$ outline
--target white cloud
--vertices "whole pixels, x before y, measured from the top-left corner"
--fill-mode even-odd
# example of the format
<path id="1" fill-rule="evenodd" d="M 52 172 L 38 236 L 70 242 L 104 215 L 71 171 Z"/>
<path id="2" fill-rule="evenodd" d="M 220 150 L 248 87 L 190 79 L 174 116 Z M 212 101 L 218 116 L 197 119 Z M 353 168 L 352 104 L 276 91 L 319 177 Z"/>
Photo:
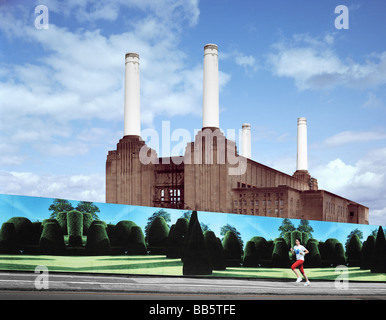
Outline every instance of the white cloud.
<path id="1" fill-rule="evenodd" d="M 20 42 L 23 47 L 40 46 L 39 56 L 29 55 L 22 62 L 13 64 L 0 64 L 0 109 L 2 116 L 0 124 L 0 145 L 13 150 L 8 156 L 2 155 L 0 163 L 7 164 L 19 164 L 23 161 L 17 152 L 26 144 L 45 154 L 50 150 L 50 155 L 81 154 L 87 151 L 81 137 L 74 137 L 75 132 L 83 121 L 88 127 L 95 120 L 107 123 L 122 121 L 123 115 L 124 56 L 126 52 L 136 52 L 140 53 L 141 73 L 141 118 L 143 124 L 151 126 L 155 116 L 165 114 L 169 116 L 193 114 L 197 115 L 201 114 L 202 92 L 202 65 L 189 66 L 185 53 L 178 48 L 180 30 L 187 22 L 191 25 L 196 24 L 199 16 L 198 1 L 172 0 L 155 1 L 143 0 L 96 2 L 90 0 L 62 2 L 51 0 L 37 2 L 48 5 L 49 11 L 59 13 L 82 22 L 101 20 L 118 20 L 122 8 L 133 8 L 144 12 L 143 18 L 139 18 L 135 21 L 128 20 L 124 33 L 106 34 L 93 26 L 87 30 L 82 28 L 76 29 L 70 24 L 66 27 L 59 27 L 52 18 L 48 30 L 36 30 L 32 23 L 25 23 L 26 19 L 31 19 L 22 7 L 8 7 L 0 11 L 0 30 L 6 33 L 11 42 Z M 229 75 L 220 71 L 220 87 L 224 86 L 229 80 Z"/>
<path id="2" fill-rule="evenodd" d="M 336 159 L 331 161 L 326 164 L 320 165 L 310 169 L 311 174 L 318 179 L 319 188 L 332 192 L 367 206 L 370 208 L 370 223 L 386 225 L 386 218 L 384 204 L 386 200 L 386 148 L 381 148 L 372 150 L 354 164 L 346 164 L 340 159 Z"/>
<path id="3" fill-rule="evenodd" d="M 236 64 L 242 66 L 245 70 L 245 72 L 254 71 L 254 72 L 258 70 L 258 65 L 257 67 L 256 59 L 251 55 L 248 56 L 240 53 L 238 55 L 237 53 L 235 60 Z"/>
<path id="4" fill-rule="evenodd" d="M 344 86 L 356 88 L 365 88 L 383 85 L 386 83 L 386 52 L 369 55 L 364 63 L 356 63 L 347 58 L 342 60 L 336 53 L 333 48 L 334 39 L 332 35 L 327 35 L 322 38 L 314 38 L 308 35 L 294 35 L 292 41 L 284 41 L 277 43 L 273 46 L 274 51 L 267 55 L 267 60 L 274 74 L 281 77 L 293 78 L 299 90 L 332 88 L 338 86 Z"/>
<path id="5" fill-rule="evenodd" d="M 0 187 L 1 193 L 32 196 L 70 199 L 77 200 L 101 202 L 105 202 L 105 191 L 104 174 L 76 175 L 40 175 L 29 172 L 21 172 L 11 171 L 13 172 L 0 171 Z"/>
<path id="6" fill-rule="evenodd" d="M 368 131 L 364 132 L 362 132 L 344 131 L 337 134 L 331 137 L 327 138 L 324 142 L 325 145 L 330 146 L 337 146 L 349 143 L 360 142 L 364 142 L 378 140 L 382 140 L 386 139 L 386 133 Z"/>
<path id="7" fill-rule="evenodd" d="M 384 106 L 382 100 L 379 98 L 373 93 L 369 93 L 368 95 L 368 99 L 363 105 L 363 107 L 368 108 L 380 108 Z"/>

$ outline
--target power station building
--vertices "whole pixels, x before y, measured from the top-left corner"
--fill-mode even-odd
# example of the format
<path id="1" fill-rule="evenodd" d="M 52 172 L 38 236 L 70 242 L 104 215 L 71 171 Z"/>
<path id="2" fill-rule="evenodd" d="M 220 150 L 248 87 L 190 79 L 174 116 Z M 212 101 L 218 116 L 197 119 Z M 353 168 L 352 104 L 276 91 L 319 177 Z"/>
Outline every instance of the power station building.
<path id="1" fill-rule="evenodd" d="M 203 110 L 202 129 L 196 134 L 194 141 L 186 145 L 184 156 L 168 157 L 158 157 L 155 150 L 149 148 L 141 138 L 140 119 L 140 86 L 139 55 L 135 53 L 127 53 L 125 59 L 124 137 L 118 142 L 116 150 L 108 151 L 106 166 L 106 202 L 114 203 L 158 207 L 276 217 L 367 224 L 369 220 L 369 208 L 350 200 L 324 190 L 319 190 L 317 180 L 309 175 L 307 159 L 307 119 L 298 117 L 297 169 L 292 176 L 259 163 L 251 159 L 251 130 L 249 124 L 243 124 L 241 154 L 237 150 L 235 141 L 226 138 L 220 129 L 219 116 L 218 47 L 212 43 L 204 46 Z"/>

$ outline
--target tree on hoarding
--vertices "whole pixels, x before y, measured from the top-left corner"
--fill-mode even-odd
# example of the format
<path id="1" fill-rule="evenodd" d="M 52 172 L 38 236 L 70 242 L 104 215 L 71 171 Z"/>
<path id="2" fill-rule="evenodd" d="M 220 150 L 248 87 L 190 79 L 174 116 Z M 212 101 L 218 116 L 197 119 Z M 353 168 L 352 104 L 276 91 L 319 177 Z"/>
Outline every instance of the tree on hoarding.
<path id="1" fill-rule="evenodd" d="M 223 226 L 220 231 L 220 235 L 224 236 L 224 238 L 222 240 L 223 242 L 225 237 L 228 232 L 233 232 L 234 234 L 237 238 L 239 245 L 240 243 L 240 249 L 242 253 L 244 245 L 244 244 L 240 234 L 234 226 L 227 224 Z"/>
<path id="2" fill-rule="evenodd" d="M 50 218 L 55 219 L 57 218 L 58 213 L 63 212 L 69 212 L 73 210 L 74 210 L 74 208 L 71 203 L 67 200 L 63 199 L 57 199 L 54 199 L 53 203 L 50 206 L 48 210 L 52 212 L 50 216 Z"/>
<path id="3" fill-rule="evenodd" d="M 345 245 L 345 250 L 347 253 L 348 249 L 348 248 L 351 238 L 355 235 L 360 239 L 358 240 L 362 240 L 363 238 L 363 232 L 357 228 L 353 230 L 352 230 L 348 236 L 347 235 L 347 239 Z"/>
<path id="4" fill-rule="evenodd" d="M 287 232 L 291 232 L 295 230 L 297 230 L 296 229 L 293 223 L 288 218 L 284 218 L 281 225 L 278 229 L 279 232 L 280 230 L 280 234 L 279 237 L 284 238 L 285 233 Z"/>
<path id="5" fill-rule="evenodd" d="M 149 232 L 149 230 L 154 220 L 158 217 L 162 217 L 166 223 L 169 229 L 170 229 L 170 227 L 169 223 L 171 222 L 170 213 L 163 209 L 160 210 L 152 214 L 153 215 L 148 218 L 148 221 L 146 226 L 145 227 L 145 235 L 146 241 L 148 240 Z"/>
<path id="6" fill-rule="evenodd" d="M 84 201 L 80 201 L 75 209 L 75 210 L 79 211 L 83 213 L 87 213 L 91 214 L 93 219 L 95 220 L 99 220 L 99 218 L 97 214 L 98 212 L 99 214 L 100 210 L 93 202 Z"/>
<path id="7" fill-rule="evenodd" d="M 310 224 L 309 225 L 309 220 L 303 219 L 301 219 L 301 220 L 298 227 L 297 228 L 298 231 L 307 233 L 310 239 L 311 237 L 312 239 L 312 232 L 314 232 L 314 230 Z M 303 240 L 304 242 L 304 239 Z"/>

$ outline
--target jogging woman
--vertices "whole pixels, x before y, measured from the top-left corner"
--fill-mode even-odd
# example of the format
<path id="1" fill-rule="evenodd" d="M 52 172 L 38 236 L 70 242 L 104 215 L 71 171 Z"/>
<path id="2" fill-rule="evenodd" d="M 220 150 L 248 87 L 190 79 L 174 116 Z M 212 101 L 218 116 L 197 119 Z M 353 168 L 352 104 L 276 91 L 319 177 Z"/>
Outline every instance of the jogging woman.
<path id="1" fill-rule="evenodd" d="M 299 268 L 299 270 L 304 277 L 306 281 L 307 282 L 303 285 L 306 286 L 310 285 L 309 279 L 307 277 L 304 271 L 303 265 L 304 261 L 305 257 L 304 259 L 305 254 L 307 254 L 310 252 L 303 246 L 302 246 L 299 239 L 294 240 L 296 244 L 293 249 L 292 247 L 291 250 L 292 254 L 296 254 L 296 260 L 297 260 L 291 267 L 291 268 L 295 274 L 296 274 L 297 278 L 296 282 L 301 282 L 302 280 L 296 268 Z"/>

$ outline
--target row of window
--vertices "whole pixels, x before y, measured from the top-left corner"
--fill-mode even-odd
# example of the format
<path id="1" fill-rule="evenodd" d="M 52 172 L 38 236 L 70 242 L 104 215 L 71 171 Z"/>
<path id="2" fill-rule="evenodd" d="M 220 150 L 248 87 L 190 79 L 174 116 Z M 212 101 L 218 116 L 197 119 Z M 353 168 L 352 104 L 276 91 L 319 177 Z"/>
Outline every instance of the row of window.
<path id="1" fill-rule="evenodd" d="M 259 211 L 259 209 L 258 208 L 254 209 L 248 209 L 250 210 L 244 209 L 240 209 L 234 208 L 233 212 L 235 213 L 242 214 L 259 215 L 259 214 L 271 216 L 273 214 L 278 217 L 283 215 L 283 209 L 265 209 L 265 208 Z"/>
<path id="2" fill-rule="evenodd" d="M 257 198 L 259 197 L 259 193 L 250 193 L 248 194 L 249 198 Z M 265 198 L 268 197 L 268 199 L 271 195 L 271 193 L 262 193 L 264 194 L 260 194 Z M 276 197 L 276 198 L 283 197 L 283 193 L 282 192 L 280 193 L 275 193 Z M 239 194 L 240 198 L 242 197 L 245 198 L 247 197 L 247 193 L 241 193 Z"/>
<path id="3" fill-rule="evenodd" d="M 271 206 L 272 202 L 271 200 L 262 200 L 260 203 L 259 200 L 250 200 L 250 206 L 259 206 L 259 202 L 260 204 L 261 202 L 262 206 L 268 205 L 266 206 Z M 234 200 L 234 207 L 243 206 L 247 206 L 248 202 L 247 200 Z M 274 200 L 274 203 L 277 207 L 278 205 L 283 206 L 284 204 L 284 200 L 279 199 L 281 200 Z"/>

